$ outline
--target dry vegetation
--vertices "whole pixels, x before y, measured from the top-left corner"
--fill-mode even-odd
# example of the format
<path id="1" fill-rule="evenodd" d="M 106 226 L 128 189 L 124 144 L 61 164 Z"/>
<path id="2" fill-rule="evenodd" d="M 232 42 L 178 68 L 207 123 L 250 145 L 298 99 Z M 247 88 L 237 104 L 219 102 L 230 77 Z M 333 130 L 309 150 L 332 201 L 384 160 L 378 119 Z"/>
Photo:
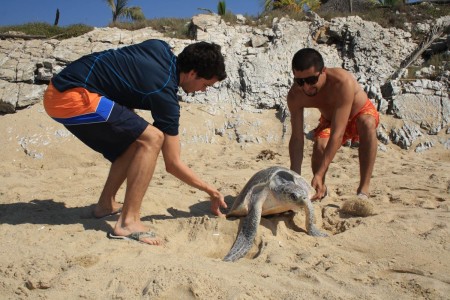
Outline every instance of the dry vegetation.
<path id="1" fill-rule="evenodd" d="M 65 39 L 82 35 L 93 30 L 94 27 L 82 24 L 76 24 L 64 27 L 50 25 L 49 23 L 35 22 L 33 23 L 27 23 L 22 25 L 6 26 L 0 26 L 0 34 L 14 33 L 19 34 L 34 36 L 38 36 L 44 38 L 54 38 L 62 40 Z"/>
<path id="2" fill-rule="evenodd" d="M 352 15 L 357 15 L 364 19 L 379 23 L 384 28 L 393 27 L 409 30 L 408 24 L 426 23 L 431 24 L 433 19 L 450 15 L 450 4 L 432 4 L 424 3 L 416 5 L 406 5 L 400 4 L 389 6 L 375 6 L 363 1 L 353 1 L 353 11 L 349 14 L 348 8 L 340 1 L 329 1 L 316 11 L 320 16 L 327 20 L 337 17 L 344 17 Z M 64 27 L 56 26 L 45 23 L 28 23 L 21 25 L 0 27 L 0 34 L 17 33 L 45 38 L 56 38 L 61 40 L 81 35 L 94 29 L 89 25 L 77 24 Z M 192 39 L 189 28 L 191 19 L 183 18 L 158 18 L 132 22 L 115 22 L 107 26 L 130 30 L 135 30 L 147 27 L 151 27 L 163 33 L 169 38 Z M 278 9 L 267 11 L 258 16 L 246 16 L 246 25 L 267 28 L 271 27 L 274 19 L 288 16 L 292 19 L 302 21 L 307 19 L 304 12 L 290 9 Z M 447 66 L 449 62 L 449 55 L 445 53 L 440 53 L 426 58 L 426 65 Z M 228 11 L 221 17 L 226 23 L 232 25 L 237 23 L 237 16 Z M 412 31 L 413 37 L 419 43 L 425 33 Z"/>
<path id="3" fill-rule="evenodd" d="M 440 17 L 450 15 L 450 4 L 432 4 L 410 5 L 376 6 L 368 6 L 355 0 L 352 13 L 342 11 L 346 6 L 339 2 L 341 8 L 340 10 L 333 6 L 324 5 L 316 12 L 322 17 L 328 20 L 335 17 L 343 17 L 353 15 L 357 15 L 366 20 L 374 21 L 385 27 L 394 27 L 407 29 L 405 24 L 410 23 L 414 24 L 419 23 L 425 23 Z M 168 37 L 181 38 L 190 38 L 189 33 L 189 25 L 190 19 L 184 18 L 158 18 L 132 22 L 117 22 L 107 25 L 110 27 L 116 27 L 129 30 L 135 30 L 147 27 L 151 27 L 166 34 Z M 77 24 L 64 27 L 54 26 L 47 23 L 25 23 L 27 24 L 12 26 L 0 26 L 0 33 L 12 32 L 20 32 L 30 35 L 42 35 L 49 38 L 55 36 L 60 39 L 69 38 L 74 36 L 81 35 L 93 29 L 92 26 Z M 287 16 L 292 19 L 297 20 L 306 20 L 305 13 L 293 10 L 289 10 L 277 9 L 272 11 L 264 12 L 258 16 L 245 16 L 247 20 L 246 24 L 251 26 L 266 27 L 271 27 L 273 19 Z M 228 11 L 222 17 L 224 21 L 232 25 L 237 23 L 236 15 Z"/>

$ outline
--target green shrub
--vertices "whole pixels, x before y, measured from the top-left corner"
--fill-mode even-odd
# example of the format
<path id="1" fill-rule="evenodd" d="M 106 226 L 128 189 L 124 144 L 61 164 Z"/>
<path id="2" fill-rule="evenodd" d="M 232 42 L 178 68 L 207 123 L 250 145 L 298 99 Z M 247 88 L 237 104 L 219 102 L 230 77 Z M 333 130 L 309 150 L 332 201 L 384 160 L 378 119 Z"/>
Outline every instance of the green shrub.
<path id="1" fill-rule="evenodd" d="M 218 9 L 217 7 L 218 15 L 222 16 L 226 14 L 227 10 L 226 12 L 226 5 L 225 1 L 219 1 L 218 4 Z"/>
<path id="2" fill-rule="evenodd" d="M 93 30 L 93 27 L 88 25 L 78 24 L 62 27 L 51 25 L 47 23 L 28 23 L 20 25 L 6 26 L 0 26 L 0 33 L 15 32 L 19 32 L 25 34 L 25 35 L 38 36 L 45 38 L 54 38 L 62 40 L 68 38 L 82 35 Z"/>
<path id="3" fill-rule="evenodd" d="M 374 6 L 373 8 L 362 11 L 351 13 L 353 14 L 345 13 L 341 13 L 329 12 L 321 14 L 321 16 L 328 21 L 336 17 L 345 17 L 351 15 L 355 15 L 359 16 L 364 20 L 376 22 L 385 28 L 394 27 L 402 29 L 407 29 L 404 23 L 410 23 L 414 24 L 419 23 L 423 23 L 431 19 L 435 19 L 444 16 L 450 15 L 450 5 L 446 4 L 438 5 L 434 4 L 430 4 L 406 5 L 399 3 L 392 6 Z M 416 38 L 420 39 L 421 35 Z"/>
<path id="4" fill-rule="evenodd" d="M 165 36 L 173 38 L 185 39 L 189 39 L 189 27 L 190 19 L 186 18 L 158 18 L 156 19 L 147 19 L 142 21 L 132 22 L 120 22 L 112 23 L 107 26 L 112 27 L 116 27 L 121 29 L 132 30 L 136 30 L 148 27 L 150 27 L 157 31 L 162 32 Z"/>

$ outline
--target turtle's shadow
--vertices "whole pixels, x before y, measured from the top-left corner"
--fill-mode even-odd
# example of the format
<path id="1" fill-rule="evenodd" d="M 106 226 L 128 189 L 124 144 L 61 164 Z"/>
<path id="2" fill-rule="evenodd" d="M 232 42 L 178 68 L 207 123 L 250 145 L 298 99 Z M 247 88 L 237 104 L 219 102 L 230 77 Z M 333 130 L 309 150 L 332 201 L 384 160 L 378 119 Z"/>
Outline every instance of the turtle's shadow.
<path id="1" fill-rule="evenodd" d="M 286 212 L 277 214 L 262 216 L 259 225 L 263 226 L 269 230 L 275 237 L 278 233 L 279 225 L 280 222 L 284 222 L 285 227 L 296 232 L 300 232 L 307 233 L 307 231 L 301 227 L 300 227 L 295 223 L 294 218 L 297 213 L 293 211 L 288 211 Z M 229 220 L 233 220 L 240 219 L 238 230 L 239 233 L 243 225 L 243 219 L 246 217 L 230 217 Z"/>
<path id="2" fill-rule="evenodd" d="M 284 222 L 286 227 L 287 228 L 296 232 L 302 232 L 307 233 L 307 231 L 301 227 L 296 224 L 294 220 L 295 216 L 299 213 L 291 210 L 285 212 L 271 215 L 262 216 L 261 219 L 260 224 L 271 231 L 274 236 L 276 236 L 278 231 L 279 225 L 280 222 Z M 231 196 L 229 195 L 224 198 L 228 208 L 226 212 L 230 211 L 233 204 L 237 196 Z M 243 224 L 243 218 L 245 217 L 240 217 L 239 230 L 240 230 Z M 238 219 L 238 217 L 231 217 L 226 219 L 234 220 L 232 219 Z"/>
<path id="3" fill-rule="evenodd" d="M 286 227 L 287 228 L 296 232 L 302 232 L 307 233 L 307 231 L 301 227 L 296 224 L 294 219 L 297 214 L 296 212 L 292 211 L 288 211 L 286 212 L 272 215 L 262 216 L 260 224 L 270 230 L 275 237 L 278 233 L 279 223 L 283 221 Z"/>

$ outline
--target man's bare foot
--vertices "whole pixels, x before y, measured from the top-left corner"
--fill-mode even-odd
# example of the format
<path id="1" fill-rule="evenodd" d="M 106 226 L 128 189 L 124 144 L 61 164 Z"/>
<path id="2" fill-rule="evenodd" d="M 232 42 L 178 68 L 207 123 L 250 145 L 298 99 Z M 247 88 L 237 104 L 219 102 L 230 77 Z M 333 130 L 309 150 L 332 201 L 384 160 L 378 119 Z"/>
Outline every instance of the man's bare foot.
<path id="1" fill-rule="evenodd" d="M 357 195 L 358 198 L 362 200 L 368 200 L 369 198 L 369 196 L 365 193 L 361 192 L 360 191 Z"/>

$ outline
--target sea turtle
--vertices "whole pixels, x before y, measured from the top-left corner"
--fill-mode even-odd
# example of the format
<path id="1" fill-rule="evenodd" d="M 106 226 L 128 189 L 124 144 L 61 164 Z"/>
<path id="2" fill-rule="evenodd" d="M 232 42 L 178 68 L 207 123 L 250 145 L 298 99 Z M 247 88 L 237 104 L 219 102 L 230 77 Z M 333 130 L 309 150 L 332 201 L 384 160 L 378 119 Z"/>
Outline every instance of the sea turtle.
<path id="1" fill-rule="evenodd" d="M 274 166 L 260 171 L 253 175 L 236 198 L 231 209 L 226 217 L 240 217 L 245 216 L 243 223 L 234 244 L 228 254 L 224 257 L 224 261 L 234 261 L 244 256 L 251 248 L 262 216 L 280 213 L 292 210 L 296 211 L 304 207 L 306 218 L 306 225 L 307 233 L 312 236 L 327 236 L 316 228 L 314 224 L 314 213 L 313 206 L 310 200 L 315 191 L 306 180 L 295 172 L 286 168 L 278 166 Z"/>

